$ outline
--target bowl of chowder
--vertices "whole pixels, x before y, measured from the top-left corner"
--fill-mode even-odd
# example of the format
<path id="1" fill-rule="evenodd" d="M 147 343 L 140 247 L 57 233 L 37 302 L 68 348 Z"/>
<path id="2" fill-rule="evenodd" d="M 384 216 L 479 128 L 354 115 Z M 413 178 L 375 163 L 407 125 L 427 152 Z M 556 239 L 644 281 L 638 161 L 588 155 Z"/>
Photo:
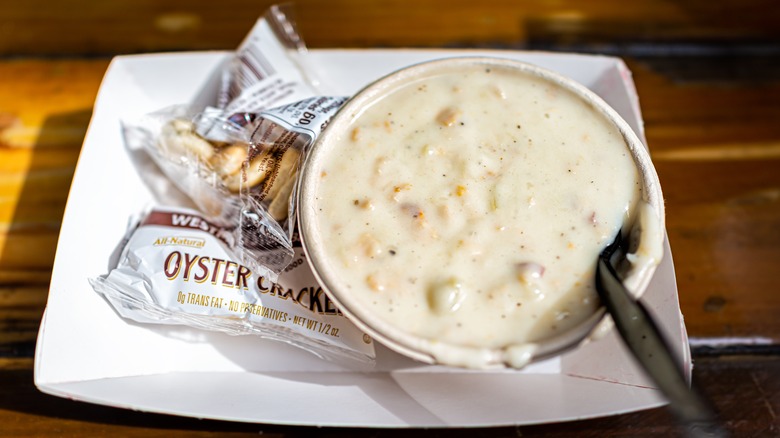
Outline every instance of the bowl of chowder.
<path id="1" fill-rule="evenodd" d="M 503 367 L 521 368 L 531 361 L 555 355 L 574 347 L 591 335 L 606 315 L 595 290 L 596 257 L 621 231 L 632 238 L 623 273 L 625 284 L 636 297 L 644 292 L 662 255 L 664 209 L 659 182 L 646 148 L 616 112 L 587 88 L 552 71 L 518 61 L 485 57 L 458 57 L 427 62 L 402 69 L 367 86 L 343 106 L 313 146 L 302 168 L 298 193 L 300 234 L 307 257 L 325 292 L 359 328 L 393 350 L 423 362 L 472 368 Z"/>

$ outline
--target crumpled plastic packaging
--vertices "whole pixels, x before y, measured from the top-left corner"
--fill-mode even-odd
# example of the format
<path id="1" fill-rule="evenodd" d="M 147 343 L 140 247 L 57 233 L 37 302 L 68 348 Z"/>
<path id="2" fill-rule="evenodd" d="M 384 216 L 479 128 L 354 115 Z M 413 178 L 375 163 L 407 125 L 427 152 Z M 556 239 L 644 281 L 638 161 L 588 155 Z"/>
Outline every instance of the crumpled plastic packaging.
<path id="1" fill-rule="evenodd" d="M 305 63 L 305 46 L 282 8 L 275 5 L 259 20 L 225 68 L 216 101 L 205 107 L 185 104 L 162 109 L 137 119 L 123 121 L 127 148 L 131 155 L 146 154 L 165 177 L 148 184 L 158 200 L 168 200 L 168 191 L 181 191 L 198 210 L 182 209 L 183 205 L 158 205 L 132 222 L 117 265 L 107 275 L 90 280 L 95 290 L 106 298 L 121 316 L 140 322 L 179 324 L 236 334 L 255 334 L 303 348 L 322 357 L 338 357 L 369 361 L 373 360 L 373 342 L 346 319 L 322 291 L 311 272 L 296 237 L 296 190 L 298 169 L 313 142 L 347 98 L 339 96 L 319 96 L 315 76 Z M 138 166 L 145 179 L 152 174 Z"/>
<path id="2" fill-rule="evenodd" d="M 234 260 L 223 243 L 228 231 L 210 222 L 197 211 L 182 208 L 154 207 L 130 226 L 117 265 L 108 275 L 90 280 L 93 288 L 107 299 L 121 316 L 142 323 L 180 324 L 237 335 L 252 334 L 290 344 L 329 359 L 349 358 L 362 362 L 371 362 L 374 353 L 372 340 L 355 327 L 336 307 L 318 284 L 309 268 L 300 245 L 296 244 L 294 261 L 274 280 Z"/>

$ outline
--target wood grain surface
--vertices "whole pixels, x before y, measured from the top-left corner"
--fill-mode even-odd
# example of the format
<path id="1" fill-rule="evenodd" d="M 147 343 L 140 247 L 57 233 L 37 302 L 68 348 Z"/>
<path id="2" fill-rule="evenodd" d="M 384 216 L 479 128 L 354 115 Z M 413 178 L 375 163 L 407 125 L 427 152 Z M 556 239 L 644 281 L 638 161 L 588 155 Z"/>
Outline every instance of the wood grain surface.
<path id="1" fill-rule="evenodd" d="M 636 0 L 627 5 L 624 0 L 549 0 L 428 1 L 388 0 L 367 2 L 363 0 L 300 0 L 292 4 L 299 26 L 310 47 L 347 47 L 518 46 L 542 43 L 561 45 L 585 43 L 711 41 L 752 43 L 778 40 L 780 29 L 777 25 L 778 7 L 774 0 L 712 1 L 696 0 L 675 1 Z M 116 0 L 109 2 L 82 0 L 12 2 L 4 0 L 0 12 L 0 54 L 21 55 L 93 55 L 175 50 L 231 49 L 237 45 L 257 18 L 273 1 L 224 0 L 219 2 L 176 0 L 161 2 L 153 0 Z"/>
<path id="2" fill-rule="evenodd" d="M 713 2 L 619 1 L 433 1 L 429 2 L 333 0 L 296 2 L 298 25 L 310 47 L 487 47 L 517 49 L 572 50 L 623 56 L 632 70 L 640 98 L 648 142 L 664 191 L 667 209 L 667 229 L 673 253 L 682 310 L 694 346 L 696 382 L 710 395 L 734 436 L 780 436 L 780 210 L 780 25 L 780 9 L 774 1 Z M 112 55 L 116 54 L 172 50 L 233 49 L 270 2 L 136 1 L 0 2 L 0 436 L 250 436 L 395 436 L 400 434 L 418 436 L 680 436 L 665 409 L 594 420 L 536 427 L 408 432 L 293 428 L 203 421 L 137 413 L 78 403 L 41 394 L 32 386 L 32 357 L 37 330 L 45 303 L 61 218 L 98 87 Z"/>

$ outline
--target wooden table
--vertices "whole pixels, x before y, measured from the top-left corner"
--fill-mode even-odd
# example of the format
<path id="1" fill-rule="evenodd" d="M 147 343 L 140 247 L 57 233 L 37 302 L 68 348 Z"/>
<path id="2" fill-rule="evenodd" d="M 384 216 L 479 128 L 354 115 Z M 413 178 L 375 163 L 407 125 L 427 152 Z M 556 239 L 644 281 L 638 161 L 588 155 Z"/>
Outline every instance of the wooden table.
<path id="1" fill-rule="evenodd" d="M 716 7 L 702 1 L 667 2 L 603 0 L 583 3 L 572 0 L 553 2 L 395 1 L 366 4 L 357 0 L 340 0 L 329 2 L 302 1 L 296 6 L 300 29 L 310 47 L 476 47 L 563 50 L 624 56 L 634 75 L 643 111 L 649 144 L 666 196 L 668 233 L 673 252 L 681 305 L 693 347 L 695 383 L 712 399 L 733 436 L 780 436 L 780 160 L 780 9 L 770 0 L 720 2 Z M 32 383 L 33 355 L 37 330 L 45 303 L 61 217 L 98 86 L 112 54 L 170 50 L 227 49 L 235 47 L 268 2 L 172 2 L 161 5 L 151 0 L 98 2 L 76 0 L 41 6 L 34 2 L 4 2 L 0 7 L 0 436 L 258 436 L 491 436 L 611 436 L 680 435 L 665 408 L 601 419 L 541 426 L 447 431 L 337 430 L 227 423 L 139 413 L 68 401 L 39 393 Z"/>

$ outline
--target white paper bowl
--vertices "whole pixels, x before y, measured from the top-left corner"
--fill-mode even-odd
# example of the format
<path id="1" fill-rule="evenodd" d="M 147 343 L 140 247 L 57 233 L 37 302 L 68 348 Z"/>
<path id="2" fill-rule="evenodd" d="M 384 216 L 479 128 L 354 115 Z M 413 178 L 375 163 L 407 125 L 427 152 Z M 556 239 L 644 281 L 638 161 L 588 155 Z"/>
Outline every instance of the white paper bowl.
<path id="1" fill-rule="evenodd" d="M 635 248 L 639 247 L 636 266 L 627 272 L 625 283 L 635 296 L 642 296 L 661 258 L 664 235 L 664 207 L 660 184 L 646 148 L 624 120 L 598 96 L 578 83 L 549 70 L 513 60 L 488 57 L 460 57 L 432 61 L 405 68 L 378 80 L 364 88 L 342 107 L 313 146 L 304 163 L 297 195 L 300 234 L 307 257 L 314 273 L 324 290 L 348 318 L 373 338 L 395 351 L 426 363 L 483 368 L 523 364 L 516 356 L 524 353 L 529 362 L 559 354 L 578 345 L 592 333 L 605 314 L 603 307 L 582 323 L 559 335 L 526 345 L 514 345 L 508 348 L 477 348 L 445 343 L 413 335 L 379 318 L 373 311 L 351 295 L 329 262 L 326 245 L 318 228 L 315 205 L 323 162 L 336 140 L 347 133 L 354 118 L 359 116 L 363 109 L 407 83 L 453 69 L 479 66 L 487 68 L 501 68 L 519 72 L 518 79 L 531 75 L 566 89 L 587 102 L 599 113 L 619 130 L 632 154 L 643 184 L 643 200 L 647 207 L 641 210 L 641 225 L 630 223 Z"/>

